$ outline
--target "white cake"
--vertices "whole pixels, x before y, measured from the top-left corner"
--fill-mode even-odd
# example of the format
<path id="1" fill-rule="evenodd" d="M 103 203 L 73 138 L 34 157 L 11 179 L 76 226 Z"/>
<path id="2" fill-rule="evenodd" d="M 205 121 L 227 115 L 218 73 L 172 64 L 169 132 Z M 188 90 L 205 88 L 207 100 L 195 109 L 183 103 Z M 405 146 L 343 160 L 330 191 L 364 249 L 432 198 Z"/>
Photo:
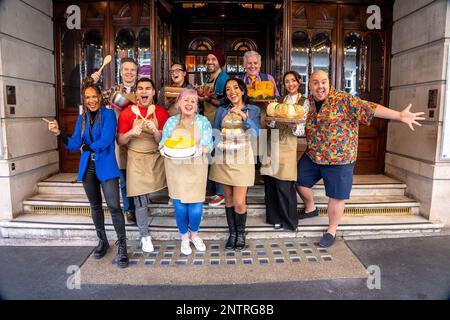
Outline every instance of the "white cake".
<path id="1" fill-rule="evenodd" d="M 172 137 L 167 139 L 164 143 L 164 152 L 167 156 L 175 158 L 184 158 L 192 156 L 196 153 L 196 147 L 193 139 L 185 137 Z"/>

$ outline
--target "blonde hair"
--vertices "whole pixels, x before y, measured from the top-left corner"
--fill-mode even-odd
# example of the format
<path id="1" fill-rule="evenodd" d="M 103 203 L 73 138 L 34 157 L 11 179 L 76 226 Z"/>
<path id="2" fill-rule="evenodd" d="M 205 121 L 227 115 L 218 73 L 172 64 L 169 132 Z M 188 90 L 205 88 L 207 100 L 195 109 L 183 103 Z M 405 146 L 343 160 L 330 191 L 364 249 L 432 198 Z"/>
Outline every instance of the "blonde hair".
<path id="1" fill-rule="evenodd" d="M 180 113 L 180 106 L 185 97 L 195 97 L 196 103 L 196 108 L 195 112 L 198 112 L 198 95 L 196 90 L 187 88 L 182 90 L 181 91 L 175 103 L 175 106 L 178 112 Z"/>

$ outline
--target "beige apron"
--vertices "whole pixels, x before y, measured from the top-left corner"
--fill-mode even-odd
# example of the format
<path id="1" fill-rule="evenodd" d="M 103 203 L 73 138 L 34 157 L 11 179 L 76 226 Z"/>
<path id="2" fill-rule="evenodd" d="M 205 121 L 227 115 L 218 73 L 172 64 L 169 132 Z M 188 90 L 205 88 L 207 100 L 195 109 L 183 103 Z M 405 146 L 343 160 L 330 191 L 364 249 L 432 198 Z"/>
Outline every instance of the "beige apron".
<path id="1" fill-rule="evenodd" d="M 174 116 L 174 115 L 178 114 L 178 113 L 177 109 L 175 105 L 176 101 L 177 98 L 172 98 L 164 97 L 164 102 L 166 109 L 168 112 L 170 117 Z"/>
<path id="2" fill-rule="evenodd" d="M 203 155 L 194 158 L 182 160 L 177 160 L 166 158 L 164 160 L 166 176 L 169 194 L 170 198 L 179 200 L 183 203 L 201 203 L 205 201 L 205 194 L 207 181 L 208 165 L 208 161 L 205 155 Z M 171 137 L 183 136 L 186 137 L 193 137 L 195 141 L 196 146 L 200 147 L 200 131 L 196 124 L 186 124 L 182 122 L 180 117 L 180 122 L 174 130 Z"/>
<path id="3" fill-rule="evenodd" d="M 270 144 L 271 140 L 270 137 L 272 130 L 269 131 L 268 148 L 268 153 L 269 159 L 268 163 L 262 165 L 260 171 L 262 175 L 267 175 L 283 181 L 297 181 L 297 138 L 290 132 L 280 132 L 280 136 L 278 140 L 278 146 Z M 283 131 L 287 129 L 282 129 L 279 131 Z"/>
<path id="4" fill-rule="evenodd" d="M 119 168 L 119 169 L 124 170 L 127 168 L 127 147 L 126 145 L 122 146 L 117 145 L 117 139 L 115 142 L 115 152 L 116 158 Z M 123 85 L 120 85 L 117 91 L 124 94 L 127 98 L 131 98 L 132 102 L 136 100 L 136 97 L 134 93 L 125 93 L 126 91 Z M 116 119 L 118 119 L 120 115 L 121 111 L 115 108 L 112 108 L 114 111 L 116 115 Z"/>
<path id="5" fill-rule="evenodd" d="M 132 138 L 128 144 L 127 179 L 127 196 L 129 197 L 147 194 L 158 191 L 166 187 L 166 183 L 164 167 L 164 160 L 158 149 L 158 143 L 156 142 L 152 133 L 149 129 L 144 129 L 139 137 Z M 149 118 L 150 114 L 146 115 L 145 119 L 150 119 L 147 121 L 153 121 L 158 129 L 158 124 L 154 112 L 152 119 Z M 136 118 L 133 123 L 133 127 L 142 125 L 144 120 Z"/>
<path id="6" fill-rule="evenodd" d="M 175 105 L 176 99 L 174 98 L 169 98 L 169 106 L 167 110 L 169 114 L 170 117 L 174 116 L 174 115 L 178 114 L 178 111 Z"/>
<path id="7" fill-rule="evenodd" d="M 217 108 L 215 105 L 208 101 L 203 101 L 204 111 L 204 116 L 208 119 L 212 126 L 214 123 L 215 116 L 217 109 Z M 211 89 L 211 92 L 214 92 L 215 80 L 211 83 L 206 83 L 205 86 Z"/>
<path id="8" fill-rule="evenodd" d="M 217 149 L 213 165 L 211 167 L 210 180 L 223 184 L 233 186 L 249 187 L 254 185 L 255 177 L 255 162 L 250 137 L 246 135 L 243 141 L 244 146 L 237 150 L 224 150 L 221 152 Z M 242 119 L 240 116 L 228 112 L 222 122 L 222 128 L 238 128 L 245 129 Z"/>
<path id="9" fill-rule="evenodd" d="M 115 151 L 116 159 L 118 163 L 119 169 L 124 170 L 127 168 L 127 147 L 126 145 L 120 146 L 117 143 L 117 139 L 115 142 Z M 117 120 L 120 114 L 122 112 L 114 108 L 114 109 L 116 116 Z"/>
<path id="10" fill-rule="evenodd" d="M 268 149 L 269 161 L 261 167 L 261 174 L 271 176 L 277 179 L 285 181 L 297 181 L 297 152 L 298 138 L 292 134 L 292 129 L 285 124 L 276 123 L 276 129 L 279 129 L 279 141 L 278 148 L 272 146 L 270 136 L 273 130 L 269 130 L 268 141 L 267 145 Z M 300 104 L 302 100 L 302 96 L 299 94 L 296 104 Z M 284 100 L 286 103 L 286 98 Z"/>

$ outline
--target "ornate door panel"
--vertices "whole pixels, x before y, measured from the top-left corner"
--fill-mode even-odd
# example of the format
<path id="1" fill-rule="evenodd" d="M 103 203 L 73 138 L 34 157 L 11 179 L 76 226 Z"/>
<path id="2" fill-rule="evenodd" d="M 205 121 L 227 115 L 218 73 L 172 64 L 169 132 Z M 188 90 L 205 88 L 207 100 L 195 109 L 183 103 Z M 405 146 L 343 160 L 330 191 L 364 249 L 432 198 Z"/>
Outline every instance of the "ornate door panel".
<path id="1" fill-rule="evenodd" d="M 64 3 L 55 3 L 54 7 L 55 17 L 60 17 L 55 22 L 56 75 L 57 79 L 57 119 L 60 125 L 62 131 L 68 134 L 72 134 L 74 130 L 76 121 L 79 114 L 82 102 L 81 95 L 81 85 L 84 78 L 96 70 L 101 66 L 105 47 L 104 34 L 106 33 L 105 22 L 107 2 L 103 1 L 93 3 L 81 2 L 77 4 L 81 10 L 81 30 L 67 30 L 64 12 L 70 4 Z M 60 158 L 60 167 L 63 172 L 76 172 L 78 167 L 80 152 L 68 152 L 60 142 L 59 148 Z"/>
<path id="2" fill-rule="evenodd" d="M 104 88 L 109 88 L 120 81 L 120 59 L 126 56 L 134 58 L 138 63 L 140 76 L 154 77 L 155 73 L 153 69 L 152 44 L 152 16 L 160 10 L 155 7 L 155 0 L 106 1 L 73 1 L 69 3 L 64 0 L 54 0 L 56 65 L 57 87 L 57 117 L 61 127 L 66 133 L 70 134 L 74 131 L 76 120 L 79 114 L 82 102 L 81 95 L 81 81 L 100 68 L 104 56 L 110 54 L 114 57 L 112 61 L 104 70 L 99 84 Z M 60 167 L 63 172 L 77 172 L 80 152 L 69 152 L 60 144 Z M 74 4 L 80 7 L 81 17 L 81 30 L 69 30 L 66 25 L 66 19 L 65 12 L 68 6 Z M 170 54 L 170 47 L 163 47 L 161 51 L 167 58 Z M 158 77 L 164 81 L 164 75 L 162 74 Z M 159 29 L 164 29 L 165 25 L 161 25 Z"/>

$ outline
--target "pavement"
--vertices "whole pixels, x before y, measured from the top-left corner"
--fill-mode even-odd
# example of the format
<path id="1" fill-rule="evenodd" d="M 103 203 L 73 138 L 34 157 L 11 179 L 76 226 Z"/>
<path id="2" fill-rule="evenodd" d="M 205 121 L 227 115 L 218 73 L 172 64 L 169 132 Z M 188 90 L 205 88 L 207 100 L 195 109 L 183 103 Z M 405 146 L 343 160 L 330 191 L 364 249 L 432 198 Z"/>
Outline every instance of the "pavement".
<path id="1" fill-rule="evenodd" d="M 71 266 L 81 266 L 92 252 L 93 247 L 5 246 L 0 247 L 0 298 L 8 300 L 15 299 L 75 299 L 176 300 L 301 300 L 305 299 L 370 300 L 374 299 L 401 300 L 426 300 L 431 299 L 450 300 L 450 235 L 432 237 L 344 241 L 348 247 L 369 271 L 369 278 L 277 282 L 249 284 L 189 285 L 82 285 L 79 289 L 73 279 Z"/>

